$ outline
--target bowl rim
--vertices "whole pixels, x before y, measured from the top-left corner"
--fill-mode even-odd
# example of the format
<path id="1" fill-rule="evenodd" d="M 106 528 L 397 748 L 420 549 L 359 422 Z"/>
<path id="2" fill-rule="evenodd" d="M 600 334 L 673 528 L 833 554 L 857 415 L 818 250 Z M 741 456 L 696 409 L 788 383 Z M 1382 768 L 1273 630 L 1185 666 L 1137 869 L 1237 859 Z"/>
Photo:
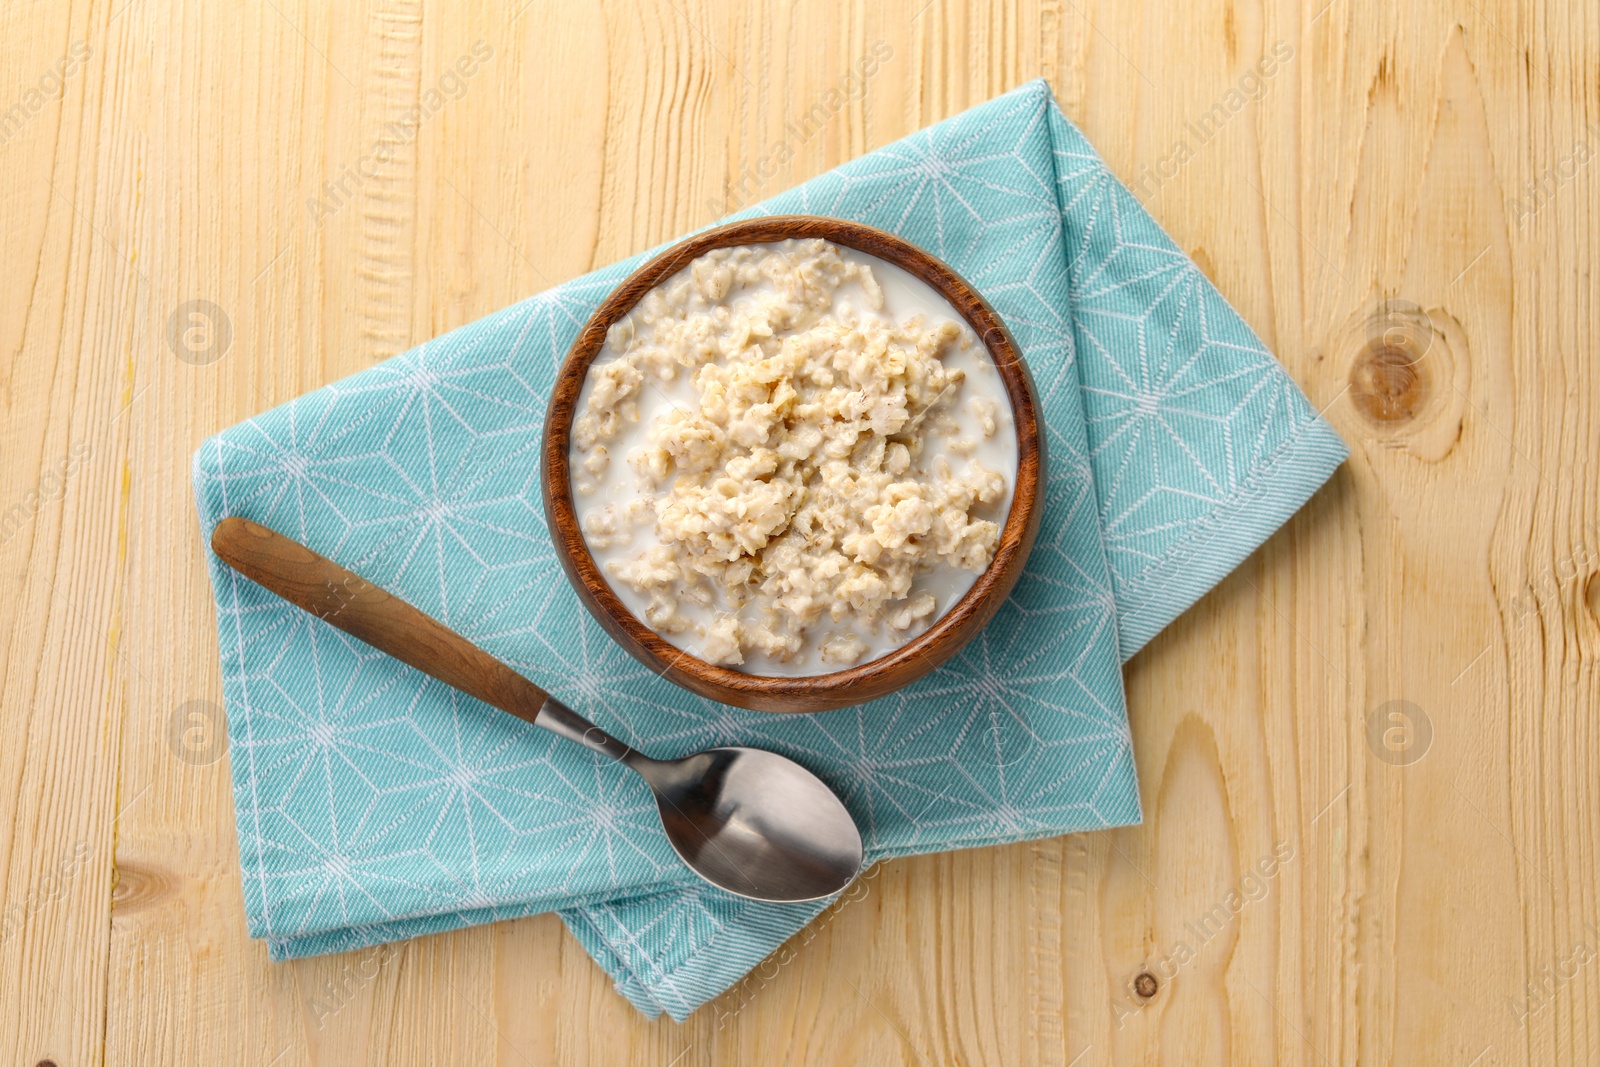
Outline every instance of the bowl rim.
<path id="1" fill-rule="evenodd" d="M 938 669 L 990 620 L 1019 578 L 1038 528 L 1043 502 L 1038 491 L 1044 479 L 1045 444 L 1033 382 L 1007 327 L 977 290 L 941 260 L 903 238 L 859 222 L 811 215 L 768 215 L 715 226 L 674 243 L 634 270 L 591 314 L 557 373 L 544 421 L 541 472 L 544 508 L 557 558 L 588 611 L 621 646 L 652 671 L 698 694 L 756 711 L 799 712 L 827 710 L 876 699 Z M 705 661 L 677 647 L 653 630 L 622 601 L 592 556 L 577 519 L 570 474 L 571 427 L 587 376 L 612 324 L 632 310 L 644 295 L 704 253 L 719 248 L 817 237 L 897 265 L 928 284 L 954 308 L 982 344 L 999 373 L 1011 405 L 1019 456 L 1011 504 L 992 559 L 961 597 L 912 640 L 872 660 L 837 671 L 795 676 L 753 674 Z"/>

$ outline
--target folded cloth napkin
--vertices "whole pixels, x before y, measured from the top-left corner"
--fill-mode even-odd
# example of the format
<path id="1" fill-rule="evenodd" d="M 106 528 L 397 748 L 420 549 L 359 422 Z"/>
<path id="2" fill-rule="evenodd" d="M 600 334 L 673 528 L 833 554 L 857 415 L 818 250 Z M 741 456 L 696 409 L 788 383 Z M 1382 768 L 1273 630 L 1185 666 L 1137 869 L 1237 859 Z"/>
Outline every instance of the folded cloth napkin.
<path id="1" fill-rule="evenodd" d="M 769 748 L 801 761 L 838 790 L 863 830 L 869 861 L 1130 824 L 1141 818 L 1119 665 L 1283 523 L 1344 459 L 1347 450 L 1249 328 L 1127 192 L 1037 81 L 814 179 L 745 213 L 824 213 L 894 231 L 949 263 L 983 293 L 1013 331 L 1038 386 L 1049 445 L 1045 516 L 1024 576 L 993 622 L 946 666 L 906 690 L 860 707 L 797 717 L 739 710 L 692 696 L 635 663 L 586 615 L 555 562 L 540 509 L 538 472 L 541 423 L 554 374 L 586 317 L 649 252 L 555 288 L 220 433 L 198 450 L 193 471 L 203 535 L 226 515 L 242 515 L 291 535 L 443 620 L 630 744 L 663 756 L 731 742 Z M 818 913 L 823 905 L 764 905 L 700 883 L 669 850 L 645 784 L 629 771 L 450 690 L 278 600 L 211 557 L 248 927 L 277 960 L 336 951 L 554 909 L 639 1009 L 680 1019 L 733 983 Z"/>

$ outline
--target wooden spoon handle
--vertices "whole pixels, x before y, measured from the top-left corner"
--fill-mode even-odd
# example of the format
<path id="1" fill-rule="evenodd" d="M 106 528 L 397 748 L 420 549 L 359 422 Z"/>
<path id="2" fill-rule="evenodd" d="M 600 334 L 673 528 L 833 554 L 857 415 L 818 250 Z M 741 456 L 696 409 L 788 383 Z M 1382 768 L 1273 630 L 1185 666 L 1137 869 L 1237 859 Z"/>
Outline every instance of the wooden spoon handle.
<path id="1" fill-rule="evenodd" d="M 270 529 L 236 516 L 223 519 L 212 533 L 212 547 L 218 556 L 252 581 L 367 644 L 475 698 L 533 723 L 548 694 L 504 663 L 413 606 L 297 542 Z"/>

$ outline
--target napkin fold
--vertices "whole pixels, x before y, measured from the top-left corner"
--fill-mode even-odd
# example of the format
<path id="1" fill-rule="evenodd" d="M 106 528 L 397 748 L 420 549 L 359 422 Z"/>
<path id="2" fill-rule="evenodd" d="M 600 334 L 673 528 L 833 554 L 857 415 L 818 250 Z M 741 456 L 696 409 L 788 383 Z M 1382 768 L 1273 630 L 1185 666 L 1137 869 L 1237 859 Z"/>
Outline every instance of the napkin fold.
<path id="1" fill-rule="evenodd" d="M 659 755 L 730 743 L 770 748 L 802 762 L 838 790 L 863 830 L 869 861 L 1131 824 L 1141 817 L 1119 666 L 1294 513 L 1346 456 L 1346 448 L 1253 333 L 1112 174 L 1058 108 L 1045 82 L 1037 81 L 822 175 L 737 216 L 797 212 L 853 219 L 891 231 L 942 258 L 979 289 L 1011 328 L 1037 384 L 1050 452 L 1043 524 L 1024 576 L 995 619 L 960 655 L 914 686 L 865 706 L 806 716 L 777 716 L 723 706 L 685 692 L 632 661 L 586 614 L 562 575 L 549 543 L 539 500 L 538 454 L 544 408 L 556 370 L 588 315 L 648 252 L 535 296 L 215 435 L 195 454 L 194 483 L 204 540 L 222 517 L 241 514 L 301 540 L 464 633 L 615 735 Z M 450 690 L 277 599 L 207 554 L 216 603 L 248 931 L 280 959 L 332 952 L 553 909 L 640 1011 L 682 1018 L 741 978 L 825 906 L 758 904 L 709 887 L 685 870 L 664 840 L 648 788 L 628 770 Z"/>

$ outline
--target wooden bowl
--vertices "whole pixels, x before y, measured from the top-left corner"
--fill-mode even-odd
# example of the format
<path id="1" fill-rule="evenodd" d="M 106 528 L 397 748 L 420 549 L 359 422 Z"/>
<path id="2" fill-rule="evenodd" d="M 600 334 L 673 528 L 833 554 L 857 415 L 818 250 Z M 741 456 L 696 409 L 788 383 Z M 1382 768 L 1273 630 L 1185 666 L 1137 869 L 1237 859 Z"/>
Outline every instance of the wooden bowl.
<path id="1" fill-rule="evenodd" d="M 887 694 L 927 674 L 951 657 L 992 618 L 1019 578 L 1039 526 L 1045 448 L 1032 381 L 1004 324 L 981 296 L 943 262 L 893 235 L 859 223 L 813 216 L 769 216 L 720 226 L 690 237 L 644 264 L 595 311 L 578 337 L 556 379 L 545 422 L 542 471 L 543 503 L 557 556 L 586 607 L 613 638 L 650 670 L 702 696 L 741 707 L 774 712 L 813 712 L 862 703 Z M 872 661 L 839 671 L 795 677 L 754 675 L 704 661 L 671 644 L 632 613 L 613 590 L 590 553 L 575 513 L 569 469 L 570 430 L 584 382 L 612 324 L 632 309 L 645 294 L 705 252 L 722 247 L 783 241 L 792 238 L 821 238 L 895 264 L 930 285 L 960 313 L 988 351 L 1001 376 L 1010 401 L 1018 448 L 1018 463 L 1011 507 L 990 565 L 957 602 L 914 639 Z"/>

